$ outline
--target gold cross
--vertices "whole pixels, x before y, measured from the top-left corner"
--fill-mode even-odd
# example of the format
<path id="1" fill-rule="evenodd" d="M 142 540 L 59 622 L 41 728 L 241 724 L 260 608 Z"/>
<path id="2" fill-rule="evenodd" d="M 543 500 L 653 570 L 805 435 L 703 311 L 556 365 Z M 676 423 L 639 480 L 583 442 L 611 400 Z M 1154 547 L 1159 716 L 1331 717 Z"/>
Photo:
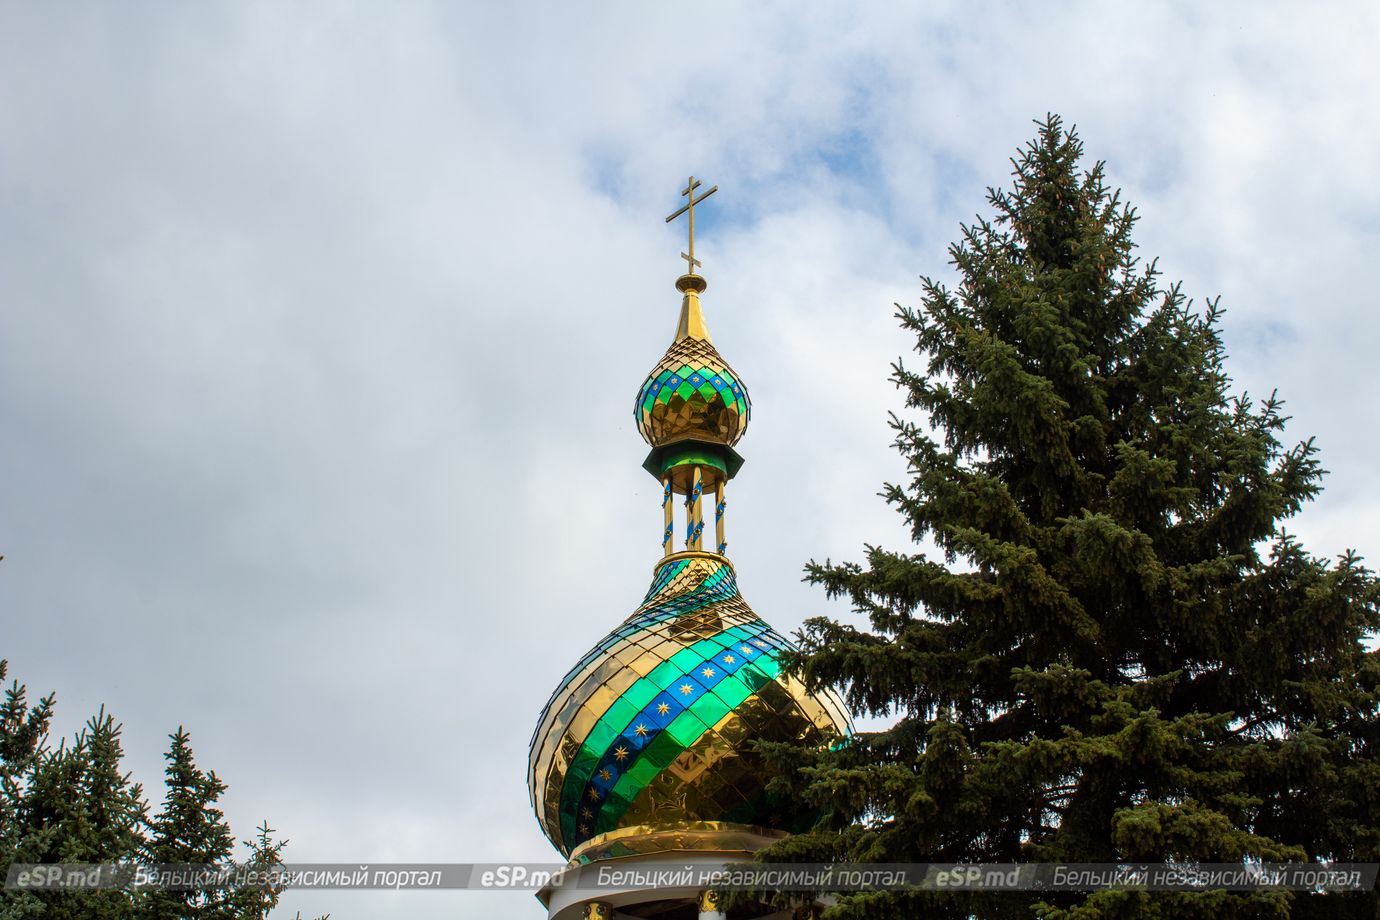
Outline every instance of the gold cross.
<path id="1" fill-rule="evenodd" d="M 687 261 L 689 274 L 694 274 L 696 268 L 703 264 L 694 258 L 694 206 L 708 197 L 718 190 L 716 185 L 697 197 L 694 193 L 696 189 L 700 187 L 701 182 L 690 175 L 686 188 L 680 194 L 688 199 L 687 204 L 665 219 L 668 224 L 682 214 L 688 214 L 688 253 L 682 252 L 680 257 Z"/>

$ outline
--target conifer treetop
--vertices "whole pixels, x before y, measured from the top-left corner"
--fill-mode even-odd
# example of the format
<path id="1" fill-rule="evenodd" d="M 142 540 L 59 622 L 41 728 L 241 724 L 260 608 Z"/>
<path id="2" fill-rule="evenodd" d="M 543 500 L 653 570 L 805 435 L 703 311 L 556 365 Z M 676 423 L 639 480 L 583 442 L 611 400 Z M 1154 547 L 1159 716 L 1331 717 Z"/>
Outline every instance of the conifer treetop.
<path id="1" fill-rule="evenodd" d="M 763 856 L 892 862 L 1327 859 L 1364 862 L 1380 859 L 1380 770 L 1377 766 L 1380 659 L 1368 646 L 1380 628 L 1380 586 L 1355 552 L 1330 561 L 1311 555 L 1285 532 L 1284 523 L 1318 493 L 1323 473 L 1311 438 L 1285 446 L 1282 401 L 1233 393 L 1220 331 L 1224 313 L 1216 299 L 1197 309 L 1134 250 L 1135 211 L 1107 183 L 1101 161 L 1085 167 L 1082 141 L 1051 115 L 1013 159 L 1011 185 L 987 190 L 989 213 L 964 226 L 949 251 L 955 282 L 924 278 L 919 303 L 896 311 L 921 360 L 892 367 L 906 407 L 890 419 L 907 475 L 881 492 L 907 522 L 915 547 L 866 547 L 864 563 L 811 562 L 806 579 L 851 602 L 860 620 L 810 619 L 791 665 L 809 686 L 840 687 L 855 714 L 890 716 L 895 724 L 829 753 L 772 746 L 777 787 L 831 810 L 827 823 Z M 973 896 L 959 899 L 891 893 L 843 898 L 837 916 L 1089 917 L 1256 916 L 1269 910 L 1321 911 L 1318 900 L 1276 891 L 1267 895 L 1169 895 L 1120 901 L 1103 894 Z M 1327 908 L 1373 918 L 1375 900 L 1330 897 Z"/>

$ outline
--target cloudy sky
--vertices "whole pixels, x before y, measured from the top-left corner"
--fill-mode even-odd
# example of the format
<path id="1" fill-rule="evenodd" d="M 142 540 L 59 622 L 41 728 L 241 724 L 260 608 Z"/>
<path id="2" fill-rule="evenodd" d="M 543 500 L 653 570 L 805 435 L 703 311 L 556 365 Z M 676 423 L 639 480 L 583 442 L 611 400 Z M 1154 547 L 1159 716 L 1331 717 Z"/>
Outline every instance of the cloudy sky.
<path id="1" fill-rule="evenodd" d="M 874 494 L 903 468 L 889 448 L 887 364 L 911 346 L 893 320 L 894 302 L 916 303 L 919 274 L 950 277 L 944 250 L 1048 110 L 1064 115 L 1141 213 L 1137 241 L 1194 298 L 1222 295 L 1231 371 L 1240 390 L 1279 390 L 1292 414 L 1291 437 L 1317 436 L 1329 475 L 1325 494 L 1292 525 L 1315 552 L 1380 555 L 1376 252 L 1380 247 L 1380 17 L 1372 4 L 855 4 L 53 3 L 0 2 L 0 598 L 0 654 L 33 690 L 58 692 L 59 730 L 70 733 L 102 703 L 124 722 L 129 768 L 156 788 L 168 731 L 187 726 L 200 762 L 230 783 L 225 808 L 241 837 L 267 816 L 300 862 L 551 860 L 529 808 L 524 776 L 528 735 L 549 692 L 573 660 L 637 605 L 659 549 L 659 496 L 628 410 L 639 383 L 673 335 L 683 229 L 663 224 L 690 172 L 721 188 L 698 215 L 708 317 L 719 348 L 751 384 L 755 410 L 728 532 L 746 598 L 779 630 L 833 607 L 798 578 L 809 557 L 857 558 L 862 542 L 905 543 L 897 522 Z M 293 894 L 287 910 L 378 917 L 541 916 L 529 893 Z"/>

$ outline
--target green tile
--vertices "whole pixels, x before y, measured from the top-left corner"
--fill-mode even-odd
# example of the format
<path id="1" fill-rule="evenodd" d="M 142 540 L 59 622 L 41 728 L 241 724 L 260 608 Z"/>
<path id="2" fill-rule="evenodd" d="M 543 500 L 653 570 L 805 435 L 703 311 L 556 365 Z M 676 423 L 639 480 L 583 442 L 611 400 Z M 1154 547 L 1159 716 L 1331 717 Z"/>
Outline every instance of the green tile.
<path id="1" fill-rule="evenodd" d="M 679 715 L 666 729 L 666 733 L 683 748 L 688 748 L 703 734 L 707 727 L 693 712 L 687 710 Z"/>

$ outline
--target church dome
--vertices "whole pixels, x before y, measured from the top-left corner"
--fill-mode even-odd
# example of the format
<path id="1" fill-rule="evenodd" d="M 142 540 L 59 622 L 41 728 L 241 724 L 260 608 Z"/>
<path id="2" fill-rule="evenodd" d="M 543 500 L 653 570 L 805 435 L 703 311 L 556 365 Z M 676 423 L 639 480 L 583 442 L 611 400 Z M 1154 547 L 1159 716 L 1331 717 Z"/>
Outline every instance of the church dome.
<path id="1" fill-rule="evenodd" d="M 740 596 L 733 566 L 718 554 L 690 552 L 671 556 L 658 565 L 647 597 L 629 618 L 589 651 L 563 679 L 545 707 L 532 740 L 528 778 L 537 817 L 550 841 L 565 855 L 593 839 L 628 829 L 651 831 L 714 822 L 795 832 L 807 828 L 816 818 L 768 795 L 754 740 L 829 744 L 848 734 L 848 719 L 834 693 L 812 694 L 781 670 L 780 655 L 790 644 L 759 618 Z"/>
<path id="2" fill-rule="evenodd" d="M 698 297 L 705 287 L 698 276 L 686 275 L 677 283 L 685 295 L 676 340 L 648 375 L 638 392 L 634 412 L 639 432 L 654 449 L 685 440 L 703 441 L 732 447 L 745 433 L 750 416 L 750 398 L 742 380 L 719 354 L 710 340 Z"/>

